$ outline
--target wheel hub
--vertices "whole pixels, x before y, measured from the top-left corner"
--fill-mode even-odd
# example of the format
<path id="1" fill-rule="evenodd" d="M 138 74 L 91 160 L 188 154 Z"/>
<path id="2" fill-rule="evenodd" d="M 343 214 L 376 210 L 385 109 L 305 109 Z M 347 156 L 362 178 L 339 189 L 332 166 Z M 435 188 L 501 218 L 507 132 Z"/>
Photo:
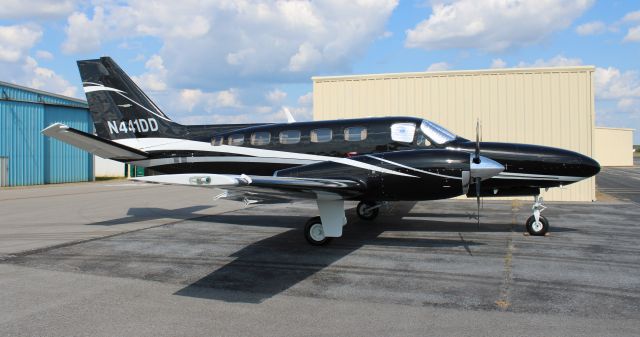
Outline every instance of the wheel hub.
<path id="1" fill-rule="evenodd" d="M 532 229 L 536 232 L 538 232 L 542 230 L 543 229 L 543 225 L 541 221 L 537 220 L 539 221 L 534 221 L 531 226 Z"/>
<path id="2" fill-rule="evenodd" d="M 321 223 L 317 223 L 313 225 L 312 225 L 310 229 L 310 233 L 309 233 L 311 237 L 314 241 L 321 241 L 325 239 L 325 236 L 322 224 Z"/>

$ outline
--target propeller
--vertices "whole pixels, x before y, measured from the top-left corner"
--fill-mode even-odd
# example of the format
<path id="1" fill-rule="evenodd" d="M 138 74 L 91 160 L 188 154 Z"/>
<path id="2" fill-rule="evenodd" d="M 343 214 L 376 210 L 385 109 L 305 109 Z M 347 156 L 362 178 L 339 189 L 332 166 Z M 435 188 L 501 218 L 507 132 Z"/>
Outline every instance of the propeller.
<path id="1" fill-rule="evenodd" d="M 478 117 L 476 127 L 476 139 L 475 154 L 473 160 L 475 164 L 481 164 L 480 149 L 480 122 Z M 477 206 L 477 230 L 480 226 L 480 206 L 481 202 L 480 198 L 481 190 L 481 177 L 475 177 L 476 192 Z"/>
<path id="2" fill-rule="evenodd" d="M 476 141 L 474 154 L 472 156 L 470 164 L 470 177 L 469 182 L 473 181 L 475 184 L 477 204 L 477 218 L 478 230 L 480 223 L 481 193 L 481 181 L 496 176 L 505 170 L 505 167 L 501 164 L 489 158 L 480 155 L 480 145 L 481 133 L 480 122 L 478 119 L 476 127 Z"/>

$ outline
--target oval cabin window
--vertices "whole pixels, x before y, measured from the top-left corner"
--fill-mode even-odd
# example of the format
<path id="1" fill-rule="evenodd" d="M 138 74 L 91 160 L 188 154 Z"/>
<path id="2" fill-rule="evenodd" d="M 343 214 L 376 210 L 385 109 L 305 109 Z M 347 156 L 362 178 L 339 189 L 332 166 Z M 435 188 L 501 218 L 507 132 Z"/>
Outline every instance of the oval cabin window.
<path id="1" fill-rule="evenodd" d="M 310 134 L 310 138 L 311 142 L 315 143 L 319 143 L 328 142 L 332 140 L 332 130 L 328 128 L 324 128 L 322 129 L 318 129 L 312 130 Z"/>
<path id="2" fill-rule="evenodd" d="M 347 141 L 361 141 L 366 139 L 367 137 L 367 130 L 365 127 L 358 126 L 354 127 L 344 128 L 344 139 Z"/>
<path id="3" fill-rule="evenodd" d="M 261 145 L 266 145 L 270 143 L 270 140 L 271 136 L 270 132 L 256 132 L 252 134 L 251 139 L 251 144 L 254 145 L 260 146 Z"/>
<path id="4" fill-rule="evenodd" d="M 235 134 L 228 137 L 228 145 L 236 146 L 240 146 L 244 144 L 244 135 L 242 134 Z"/>
<path id="5" fill-rule="evenodd" d="M 288 130 L 280 132 L 279 137 L 279 142 L 282 144 L 295 144 L 300 142 L 301 134 L 302 133 L 298 130 Z"/>

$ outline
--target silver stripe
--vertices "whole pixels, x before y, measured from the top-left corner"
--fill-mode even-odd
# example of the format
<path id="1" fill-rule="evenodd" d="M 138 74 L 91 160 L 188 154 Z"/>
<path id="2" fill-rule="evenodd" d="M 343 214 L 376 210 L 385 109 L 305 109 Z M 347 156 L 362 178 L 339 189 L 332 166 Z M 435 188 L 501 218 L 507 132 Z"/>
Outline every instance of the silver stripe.
<path id="1" fill-rule="evenodd" d="M 496 176 L 491 178 L 502 179 L 527 180 L 542 180 L 565 181 L 579 181 L 585 179 L 585 177 L 569 176 L 545 175 L 535 174 L 517 173 L 507 172 L 503 172 Z"/>
<path id="2" fill-rule="evenodd" d="M 413 175 L 395 171 L 366 163 L 350 159 L 290 152 L 244 147 L 225 145 L 220 145 L 212 146 L 209 142 L 204 142 L 181 139 L 161 138 L 129 138 L 125 139 L 113 140 L 120 144 L 145 151 L 160 151 L 183 150 L 204 151 L 218 153 L 224 153 L 244 155 L 266 158 L 296 159 L 322 162 L 326 161 L 378 172 L 407 177 L 419 178 Z"/>
<path id="3" fill-rule="evenodd" d="M 131 102 L 142 108 L 152 114 L 166 121 L 171 121 L 170 119 L 157 113 L 158 112 L 154 112 L 143 106 L 137 102 L 128 97 L 124 95 L 120 92 L 118 91 L 117 93 Z"/>
<path id="4" fill-rule="evenodd" d="M 135 101 L 125 95 L 126 92 L 115 88 L 107 87 L 103 85 L 97 84 L 98 85 L 84 86 L 83 89 L 85 93 L 88 93 L 100 91 L 111 91 L 115 92 L 121 96 L 152 114 L 166 121 L 170 121 L 172 120 L 156 112 L 152 111 Z M 154 106 L 157 110 L 157 106 L 151 102 Z M 88 83 L 95 84 L 90 82 L 83 82 Z"/>
<path id="5" fill-rule="evenodd" d="M 462 180 L 462 177 L 449 176 L 431 172 L 418 169 L 385 159 L 370 155 L 365 155 L 368 157 L 382 161 L 388 163 L 401 167 L 426 174 L 442 177 L 452 179 Z"/>
<path id="6" fill-rule="evenodd" d="M 152 159 L 140 160 L 130 162 L 130 164 L 146 167 L 150 167 L 163 165 L 185 163 L 210 162 L 225 162 L 236 163 L 240 162 L 263 163 L 290 164 L 297 165 L 303 165 L 317 163 L 318 161 L 305 160 L 299 159 L 280 158 L 268 157 L 253 157 L 231 156 L 202 156 L 198 157 L 176 157 Z"/>

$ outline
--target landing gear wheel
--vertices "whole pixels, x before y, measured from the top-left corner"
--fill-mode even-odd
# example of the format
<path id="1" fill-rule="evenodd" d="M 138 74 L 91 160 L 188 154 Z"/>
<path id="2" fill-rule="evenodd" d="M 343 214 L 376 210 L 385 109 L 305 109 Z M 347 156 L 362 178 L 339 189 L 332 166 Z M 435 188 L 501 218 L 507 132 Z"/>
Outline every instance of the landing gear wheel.
<path id="1" fill-rule="evenodd" d="M 326 237 L 324 231 L 320 217 L 313 217 L 306 222 L 305 229 L 305 237 L 309 244 L 317 246 L 326 245 L 331 241 L 332 237 Z"/>
<path id="2" fill-rule="evenodd" d="M 547 232 L 549 228 L 549 224 L 547 219 L 543 216 L 539 216 L 539 221 L 536 221 L 533 215 L 527 219 L 526 224 L 526 228 L 529 234 L 533 236 L 544 236 Z"/>
<path id="3" fill-rule="evenodd" d="M 380 206 L 373 202 L 368 202 L 362 201 L 360 202 L 359 202 L 356 209 L 358 217 L 361 219 L 369 221 L 373 220 L 378 216 L 379 212 L 379 208 Z"/>

